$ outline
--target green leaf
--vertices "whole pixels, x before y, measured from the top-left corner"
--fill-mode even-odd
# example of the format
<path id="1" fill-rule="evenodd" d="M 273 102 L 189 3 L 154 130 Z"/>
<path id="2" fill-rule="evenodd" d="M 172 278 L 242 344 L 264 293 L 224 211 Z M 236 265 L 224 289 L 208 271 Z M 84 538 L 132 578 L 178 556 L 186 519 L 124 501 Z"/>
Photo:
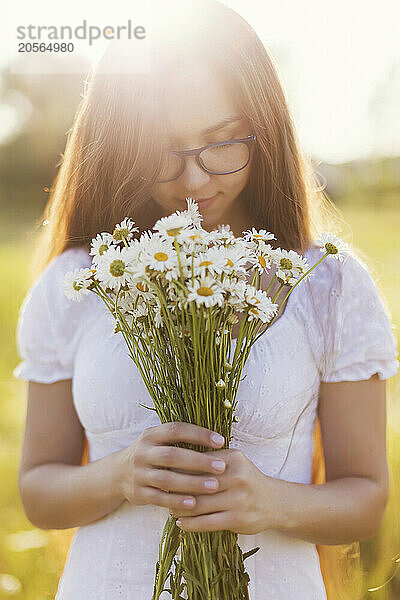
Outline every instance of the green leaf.
<path id="1" fill-rule="evenodd" d="M 243 561 L 247 558 L 254 554 L 256 552 L 261 548 L 259 547 L 257 547 L 243 554 Z"/>

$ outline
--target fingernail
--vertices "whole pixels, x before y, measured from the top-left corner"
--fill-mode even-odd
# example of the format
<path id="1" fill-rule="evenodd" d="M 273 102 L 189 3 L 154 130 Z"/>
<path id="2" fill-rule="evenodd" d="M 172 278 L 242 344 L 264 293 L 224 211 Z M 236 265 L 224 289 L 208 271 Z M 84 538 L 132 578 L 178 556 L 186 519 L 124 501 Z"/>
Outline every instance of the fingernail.
<path id="1" fill-rule="evenodd" d="M 219 471 L 223 471 L 225 468 L 225 462 L 222 460 L 215 460 L 211 462 L 213 468 Z"/>
<path id="2" fill-rule="evenodd" d="M 194 506 L 194 500 L 192 499 L 184 499 L 183 502 L 184 505 L 187 506 Z"/>
<path id="3" fill-rule="evenodd" d="M 211 436 L 212 441 L 217 445 L 220 445 L 224 443 L 225 439 L 224 437 L 217 433 L 213 433 Z"/>
<path id="4" fill-rule="evenodd" d="M 207 480 L 204 482 L 204 486 L 209 489 L 216 489 L 218 485 L 218 482 L 215 480 Z"/>

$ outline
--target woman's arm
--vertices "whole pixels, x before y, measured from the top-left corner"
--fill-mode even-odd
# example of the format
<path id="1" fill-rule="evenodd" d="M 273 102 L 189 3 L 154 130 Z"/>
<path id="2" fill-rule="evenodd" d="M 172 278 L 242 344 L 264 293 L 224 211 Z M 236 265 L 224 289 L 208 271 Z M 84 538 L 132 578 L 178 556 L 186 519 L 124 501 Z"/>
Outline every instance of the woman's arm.
<path id="1" fill-rule="evenodd" d="M 319 405 L 319 414 L 325 459 L 326 484 L 314 485 L 282 482 L 282 507 L 279 530 L 316 544 L 341 544 L 368 539 L 376 534 L 382 522 L 389 493 L 389 475 L 386 453 L 386 406 L 385 383 L 376 374 L 368 380 L 352 382 L 321 383 Z"/>
<path id="2" fill-rule="evenodd" d="M 27 516 L 32 524 L 43 529 L 64 529 L 84 525 L 100 519 L 118 507 L 125 499 L 120 486 L 121 477 L 120 470 L 121 461 L 119 455 L 123 451 L 116 452 L 94 462 L 81 466 L 84 437 L 84 432 L 73 405 L 71 386 L 71 379 L 48 384 L 29 382 L 27 412 L 24 441 L 18 481 L 21 498 Z"/>

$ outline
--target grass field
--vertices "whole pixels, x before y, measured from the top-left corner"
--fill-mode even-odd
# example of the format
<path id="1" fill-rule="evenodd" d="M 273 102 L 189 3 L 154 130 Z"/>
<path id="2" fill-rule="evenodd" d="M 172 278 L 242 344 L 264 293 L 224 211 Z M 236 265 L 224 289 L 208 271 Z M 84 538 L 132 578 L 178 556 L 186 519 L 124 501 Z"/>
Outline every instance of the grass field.
<path id="1" fill-rule="evenodd" d="M 0 289 L 0 338 L 2 349 L 0 360 L 0 481 L 0 599 L 11 598 L 18 600 L 44 600 L 54 597 L 70 540 L 74 530 L 62 531 L 44 531 L 34 528 L 25 517 L 18 492 L 17 473 L 20 456 L 24 423 L 26 386 L 25 382 L 12 379 L 12 371 L 19 360 L 15 345 L 15 329 L 19 306 L 26 291 L 27 272 L 30 255 L 30 244 L 26 242 L 23 223 L 19 232 L 13 229 L 12 237 L 4 221 L 0 226 L 2 233 L 0 245 L 0 260 L 3 284 Z M 369 255 L 379 277 L 379 287 L 386 298 L 395 324 L 400 324 L 400 272 L 399 268 L 400 242 L 398 234 L 400 227 L 400 209 L 362 206 L 352 207 L 347 205 L 343 210 L 344 217 L 353 230 L 355 244 Z M 391 576 L 396 565 L 393 560 L 400 551 L 400 528 L 399 517 L 400 495 L 400 444 L 399 440 L 400 420 L 400 374 L 389 380 L 387 388 L 388 413 L 388 453 L 392 483 L 391 496 L 382 526 L 377 536 L 361 545 L 361 553 L 369 587 L 378 586 Z M 366 594 L 365 599 L 382 600 L 394 600 L 400 597 L 400 577 L 395 577 L 382 590 Z"/>

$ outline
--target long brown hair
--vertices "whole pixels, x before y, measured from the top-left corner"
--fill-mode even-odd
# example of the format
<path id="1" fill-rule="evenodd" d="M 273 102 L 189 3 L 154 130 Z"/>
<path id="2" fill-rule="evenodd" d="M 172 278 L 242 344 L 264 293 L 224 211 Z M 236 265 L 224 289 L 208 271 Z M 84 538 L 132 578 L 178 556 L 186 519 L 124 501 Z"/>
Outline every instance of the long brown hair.
<path id="1" fill-rule="evenodd" d="M 256 226 L 274 232 L 281 247 L 304 251 L 322 230 L 341 232 L 343 221 L 340 214 L 319 184 L 311 159 L 301 152 L 288 106 L 273 60 L 252 27 L 234 11 L 216 0 L 168 2 L 169 21 L 166 27 L 154 25 L 150 31 L 152 47 L 152 67 L 149 73 L 116 72 L 116 65 L 129 60 L 129 47 L 122 42 L 110 44 L 97 68 L 89 77 L 68 138 L 61 164 L 41 220 L 48 223 L 41 229 L 32 263 L 36 275 L 52 259 L 68 248 L 78 246 L 89 248 L 91 239 L 99 232 L 110 231 L 127 216 L 131 216 L 141 230 L 153 228 L 155 214 L 149 188 L 161 165 L 163 149 L 163 92 L 171 76 L 178 76 L 179 60 L 202 59 L 215 69 L 233 95 L 257 137 L 257 141 L 248 182 L 242 194 Z M 321 568 L 329 600 L 355 600 L 361 596 L 359 585 L 358 543 L 339 546 L 317 546 Z M 317 417 L 314 439 L 312 483 L 325 482 L 325 467 L 319 422 Z M 82 464 L 88 461 L 87 440 Z"/>

